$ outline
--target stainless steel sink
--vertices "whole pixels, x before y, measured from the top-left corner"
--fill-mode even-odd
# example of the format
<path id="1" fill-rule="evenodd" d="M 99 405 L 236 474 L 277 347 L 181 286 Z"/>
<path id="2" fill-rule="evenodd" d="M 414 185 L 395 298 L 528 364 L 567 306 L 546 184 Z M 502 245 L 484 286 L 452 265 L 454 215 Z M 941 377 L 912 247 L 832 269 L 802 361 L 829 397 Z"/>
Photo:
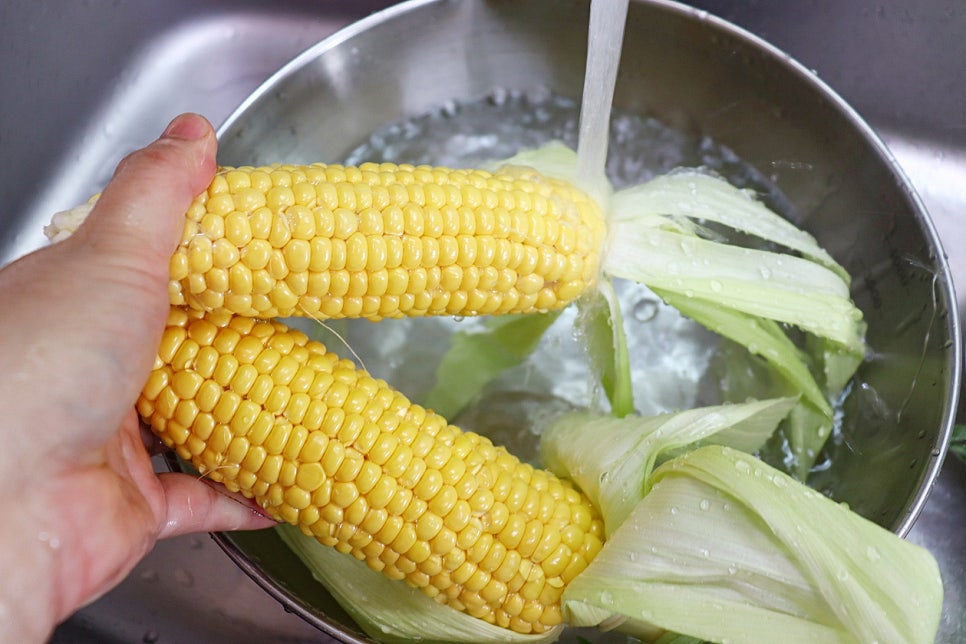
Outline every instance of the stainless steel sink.
<path id="1" fill-rule="evenodd" d="M 42 244 L 41 228 L 52 212 L 76 204 L 103 186 L 120 157 L 154 138 L 174 114 L 197 110 L 219 124 L 252 89 L 298 52 L 347 23 L 391 3 L 385 0 L 342 1 L 296 0 L 176 0 L 149 3 L 130 0 L 89 0 L 77 3 L 48 3 L 8 0 L 0 8 L 0 201 L 5 207 L 0 235 L 0 265 Z M 966 284 L 966 155 L 966 19 L 961 0 L 887 0 L 847 3 L 824 0 L 691 0 L 691 4 L 731 20 L 766 38 L 812 69 L 851 103 L 885 139 L 920 193 L 944 242 L 954 276 Z M 66 622 L 55 634 L 54 642 L 146 642 L 327 641 L 323 635 L 284 610 L 231 563 L 206 536 L 190 536 L 162 542 L 119 587 Z M 966 466 L 950 458 L 910 538 L 931 549 L 941 561 L 947 592 L 940 642 L 966 642 Z M 959 298 L 959 310 L 966 310 L 966 290 Z"/>

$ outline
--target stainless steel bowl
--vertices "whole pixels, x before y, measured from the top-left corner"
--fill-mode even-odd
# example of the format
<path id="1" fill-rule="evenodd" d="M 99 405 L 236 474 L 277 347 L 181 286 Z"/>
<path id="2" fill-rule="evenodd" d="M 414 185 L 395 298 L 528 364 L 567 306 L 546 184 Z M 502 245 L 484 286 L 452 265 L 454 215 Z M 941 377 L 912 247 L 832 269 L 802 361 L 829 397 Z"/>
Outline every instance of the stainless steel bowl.
<path id="1" fill-rule="evenodd" d="M 632 1 L 615 102 L 616 106 L 653 116 L 675 127 L 715 139 L 774 181 L 808 230 L 854 275 L 853 296 L 868 319 L 871 356 L 859 371 L 846 408 L 841 440 L 828 471 L 816 474 L 810 483 L 883 526 L 905 535 L 921 509 L 938 472 L 955 415 L 960 379 L 960 337 L 955 295 L 940 242 L 916 195 L 884 146 L 852 110 L 808 70 L 763 41 L 706 13 L 664 0 Z M 281 70 L 237 110 L 220 130 L 222 164 L 339 160 L 381 125 L 425 112 L 448 101 L 478 98 L 498 87 L 515 91 L 541 86 L 561 95 L 579 97 L 586 49 L 588 0 L 415 0 L 378 13 L 319 43 Z M 217 535 L 217 540 L 244 570 L 291 609 L 333 636 L 348 641 L 368 641 L 271 532 Z"/>

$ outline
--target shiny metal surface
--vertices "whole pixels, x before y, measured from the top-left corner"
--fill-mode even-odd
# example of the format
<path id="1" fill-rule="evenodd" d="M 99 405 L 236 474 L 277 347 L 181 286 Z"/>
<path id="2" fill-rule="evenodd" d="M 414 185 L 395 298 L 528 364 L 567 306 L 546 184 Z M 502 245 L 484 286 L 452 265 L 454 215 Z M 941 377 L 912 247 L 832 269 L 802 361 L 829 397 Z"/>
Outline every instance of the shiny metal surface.
<path id="1" fill-rule="evenodd" d="M 0 9 L 0 160 L 0 198 L 5 205 L 0 236 L 0 263 L 40 245 L 39 228 L 52 211 L 77 203 L 98 189 L 124 153 L 156 136 L 170 117 L 186 108 L 204 112 L 216 123 L 275 69 L 319 37 L 387 2 L 355 3 L 292 1 L 273 3 L 270 10 L 258 2 L 93 2 L 51 7 L 39 3 L 7 2 Z M 839 91 L 882 135 L 924 199 L 943 238 L 954 274 L 966 280 L 964 197 L 955 189 L 966 177 L 966 139 L 963 29 L 966 18 L 955 0 L 887 0 L 877 3 L 714 1 L 693 3 L 741 24 L 783 48 Z M 75 616 L 57 632 L 56 641 L 318 641 L 320 633 L 280 608 L 205 538 L 191 537 L 164 542 L 119 588 Z M 829 155 L 847 167 L 868 144 L 862 137 L 831 138 L 791 149 L 762 140 L 741 148 L 741 135 L 780 121 L 790 129 L 828 126 L 835 104 L 803 102 L 791 112 L 743 121 L 728 114 L 744 104 L 785 97 L 772 82 L 763 91 L 715 84 L 715 78 L 694 77 L 706 84 L 676 96 L 671 82 L 678 74 L 638 71 L 657 90 L 652 98 L 624 91 L 622 100 L 658 103 L 684 99 L 706 116 L 722 116 L 711 133 L 776 173 L 781 186 L 805 206 L 815 206 L 814 227 L 831 224 L 833 207 L 859 213 L 859 219 L 833 239 L 822 239 L 853 268 L 934 265 L 923 243 L 922 222 L 902 221 L 885 237 L 891 252 L 881 256 L 851 250 L 864 240 L 859 222 L 881 224 L 896 203 L 908 207 L 910 196 L 883 183 L 875 198 L 853 201 L 803 171 Z M 936 553 L 946 578 L 947 600 L 940 642 L 964 641 L 966 523 L 963 466 L 950 461 L 909 537 Z M 352 111 L 339 110 L 315 136 L 333 149 L 348 143 L 346 134 L 367 123 L 399 117 L 379 109 L 358 110 L 355 97 Z M 418 92 L 467 91 L 435 63 L 430 77 L 408 74 L 393 98 L 414 107 L 432 100 Z M 746 67 L 759 81 L 776 79 L 769 57 L 743 57 L 740 46 L 728 42 L 727 59 L 736 72 Z M 336 78 L 349 79 L 351 70 L 380 62 L 351 50 L 328 63 Z M 377 74 L 362 91 L 335 81 L 328 89 L 339 99 L 385 91 Z M 883 319 L 929 307 L 920 294 L 882 309 Z M 914 446 L 900 454 L 905 468 L 912 459 L 938 460 L 942 452 Z M 907 379 L 918 364 L 872 373 L 887 384 Z M 944 410 L 911 400 L 908 413 L 939 420 Z M 910 522 L 916 508 L 908 504 L 892 512 L 895 525 Z M 683 127 L 696 127 L 695 115 L 663 114 Z M 523 27 L 515 23 L 500 29 L 509 44 Z M 431 31 L 417 21 L 418 32 L 437 37 L 443 25 L 434 19 Z M 456 58 L 453 48 L 442 47 L 437 62 Z M 559 73 L 562 67 L 544 62 L 540 75 Z M 561 38 L 575 29 L 551 20 Z M 892 494 L 899 496 L 919 482 L 910 479 Z M 878 184 L 862 171 L 851 179 Z M 886 473 L 899 463 L 889 460 L 877 468 Z M 815 205 L 816 188 L 829 198 Z M 502 53 L 510 68 L 520 60 Z M 909 335 L 905 350 L 919 349 Z M 450 10 L 472 13 L 449 1 Z M 478 82 L 511 84 L 491 77 Z M 696 48 L 697 59 L 713 52 Z M 510 70 L 523 79 L 523 69 Z"/>

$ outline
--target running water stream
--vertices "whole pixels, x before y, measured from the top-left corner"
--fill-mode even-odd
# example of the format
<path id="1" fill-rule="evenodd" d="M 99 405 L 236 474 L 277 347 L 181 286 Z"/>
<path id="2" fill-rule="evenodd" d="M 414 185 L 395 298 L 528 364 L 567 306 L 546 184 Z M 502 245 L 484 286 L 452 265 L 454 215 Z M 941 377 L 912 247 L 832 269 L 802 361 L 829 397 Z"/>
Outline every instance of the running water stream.
<path id="1" fill-rule="evenodd" d="M 602 185 L 606 178 L 605 173 L 612 106 L 619 64 L 629 0 L 592 0 L 588 36 L 588 49 L 579 124 L 577 155 L 577 180 L 591 187 Z"/>

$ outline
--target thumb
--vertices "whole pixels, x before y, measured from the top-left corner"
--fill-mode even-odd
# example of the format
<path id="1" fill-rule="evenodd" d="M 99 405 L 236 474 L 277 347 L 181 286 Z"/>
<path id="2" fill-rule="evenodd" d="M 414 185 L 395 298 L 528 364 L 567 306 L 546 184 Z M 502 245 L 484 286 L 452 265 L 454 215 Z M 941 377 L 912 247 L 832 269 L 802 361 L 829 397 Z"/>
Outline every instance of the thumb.
<path id="1" fill-rule="evenodd" d="M 216 169 L 215 156 L 217 144 L 212 125 L 201 116 L 188 113 L 175 118 L 155 142 L 127 156 L 118 166 L 111 181 L 104 190 L 87 219 L 74 235 L 81 237 L 78 241 L 102 256 L 110 257 L 126 267 L 149 273 L 157 273 L 166 279 L 169 258 L 180 239 L 184 223 L 183 217 L 171 215 L 185 213 L 194 198 L 208 186 Z"/>
<path id="2" fill-rule="evenodd" d="M 164 491 L 165 507 L 165 517 L 160 527 L 159 538 L 165 538 L 188 533 L 262 529 L 276 525 L 275 521 L 267 516 L 251 501 L 232 494 L 222 487 L 183 473 L 168 472 L 157 475 Z"/>

